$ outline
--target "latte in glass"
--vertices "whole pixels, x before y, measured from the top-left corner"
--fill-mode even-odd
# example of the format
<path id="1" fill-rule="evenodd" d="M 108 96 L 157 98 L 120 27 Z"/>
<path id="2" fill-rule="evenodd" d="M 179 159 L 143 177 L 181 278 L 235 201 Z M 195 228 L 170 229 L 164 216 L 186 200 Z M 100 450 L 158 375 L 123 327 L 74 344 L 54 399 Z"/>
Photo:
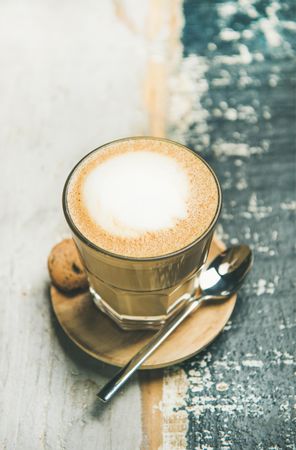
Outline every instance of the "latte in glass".
<path id="1" fill-rule="evenodd" d="M 88 277 L 90 288 L 95 304 L 121 327 L 128 330 L 134 329 L 157 328 L 180 308 L 197 287 L 199 274 L 206 260 L 213 233 L 221 209 L 221 190 L 214 172 L 200 156 L 182 145 L 165 139 L 148 137 L 134 137 L 118 140 L 102 146 L 84 157 L 71 172 L 66 182 L 63 195 L 63 206 L 66 219 L 70 227 Z"/>
<path id="2" fill-rule="evenodd" d="M 184 147 L 171 143 L 144 138 L 143 139 L 119 141 L 94 152 L 79 165 L 73 175 L 68 187 L 67 198 L 69 212 L 75 225 L 88 240 L 103 249 L 116 254 L 132 257 L 153 257 L 172 253 L 188 245 L 198 238 L 208 229 L 216 214 L 219 197 L 216 180 L 207 165 Z"/>

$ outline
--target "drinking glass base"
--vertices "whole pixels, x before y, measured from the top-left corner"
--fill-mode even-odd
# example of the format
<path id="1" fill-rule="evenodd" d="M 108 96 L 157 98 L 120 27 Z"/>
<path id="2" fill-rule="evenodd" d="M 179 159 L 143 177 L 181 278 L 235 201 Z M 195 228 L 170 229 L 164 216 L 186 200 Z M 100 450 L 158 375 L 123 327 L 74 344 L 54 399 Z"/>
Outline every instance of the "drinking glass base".
<path id="1" fill-rule="evenodd" d="M 127 331 L 138 330 L 158 330 L 165 322 L 167 320 L 179 311 L 186 301 L 188 301 L 191 296 L 189 293 L 186 293 L 176 300 L 174 304 L 170 308 L 169 312 L 165 315 L 151 316 L 137 316 L 121 315 L 108 305 L 92 287 L 90 287 L 90 291 L 92 295 L 94 303 L 98 309 L 107 315 L 122 329 Z"/>

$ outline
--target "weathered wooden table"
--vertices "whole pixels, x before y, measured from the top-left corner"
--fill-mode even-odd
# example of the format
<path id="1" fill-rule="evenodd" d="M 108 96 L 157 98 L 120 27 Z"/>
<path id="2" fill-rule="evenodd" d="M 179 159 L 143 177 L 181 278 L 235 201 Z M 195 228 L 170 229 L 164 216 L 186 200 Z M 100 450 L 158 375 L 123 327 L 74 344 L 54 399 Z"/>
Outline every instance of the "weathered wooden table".
<path id="1" fill-rule="evenodd" d="M 288 1 L 241 0 L 234 2 L 159 0 L 129 0 L 70 2 L 56 2 L 13 1 L 0 3 L 0 86 L 1 210 L 0 393 L 0 448 L 10 450 L 179 449 L 296 449 L 295 400 L 295 129 L 295 78 L 296 40 L 295 3 Z M 56 322 L 49 303 L 46 258 L 52 245 L 68 233 L 61 211 L 61 191 L 65 177 L 76 161 L 89 150 L 113 138 L 137 134 L 166 135 L 187 144 L 201 153 L 214 167 L 221 181 L 224 194 L 224 206 L 218 232 L 226 243 L 247 242 L 255 252 L 255 269 L 241 291 L 234 314 L 222 334 L 207 350 L 179 366 L 161 371 L 141 373 L 111 404 L 102 408 L 94 398 L 98 388 L 114 373 L 115 369 L 93 361 L 69 342 Z"/>

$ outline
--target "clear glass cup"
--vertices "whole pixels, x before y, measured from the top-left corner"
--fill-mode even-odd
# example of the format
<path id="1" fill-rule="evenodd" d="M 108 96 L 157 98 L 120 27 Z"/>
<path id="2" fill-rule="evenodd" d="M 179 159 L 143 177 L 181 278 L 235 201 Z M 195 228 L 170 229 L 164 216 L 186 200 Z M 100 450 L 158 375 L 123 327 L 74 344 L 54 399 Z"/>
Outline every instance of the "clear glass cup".
<path id="1" fill-rule="evenodd" d="M 65 217 L 71 230 L 89 281 L 90 291 L 98 308 L 112 318 L 124 330 L 141 329 L 157 329 L 172 315 L 180 308 L 198 286 L 198 277 L 207 257 L 215 226 L 220 213 L 222 200 L 220 185 L 215 174 L 208 164 L 203 160 L 211 172 L 217 184 L 218 194 L 217 210 L 209 227 L 200 237 L 187 246 L 169 254 L 154 257 L 138 258 L 114 254 L 99 247 L 85 237 L 78 229 L 72 219 L 67 204 L 67 194 L 69 182 L 77 167 L 96 150 L 87 155 L 74 167 L 66 181 L 63 193 L 63 208 Z M 202 159 L 201 157 L 186 147 L 176 143 L 191 152 L 198 158 Z M 156 139 L 171 142 L 165 139 L 147 137 L 147 139 Z M 138 139 L 143 139 L 143 137 L 133 137 L 125 140 Z"/>

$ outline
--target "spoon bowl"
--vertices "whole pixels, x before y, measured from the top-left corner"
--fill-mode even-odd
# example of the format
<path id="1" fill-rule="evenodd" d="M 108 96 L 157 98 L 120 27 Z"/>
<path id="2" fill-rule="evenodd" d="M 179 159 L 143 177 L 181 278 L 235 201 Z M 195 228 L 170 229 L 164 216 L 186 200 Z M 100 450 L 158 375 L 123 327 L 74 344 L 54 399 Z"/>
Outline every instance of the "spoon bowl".
<path id="1" fill-rule="evenodd" d="M 203 301 L 212 300 L 223 300 L 229 297 L 239 289 L 252 266 L 253 258 L 251 249 L 246 245 L 237 245 L 229 248 L 218 255 L 200 275 L 200 288 Z"/>

